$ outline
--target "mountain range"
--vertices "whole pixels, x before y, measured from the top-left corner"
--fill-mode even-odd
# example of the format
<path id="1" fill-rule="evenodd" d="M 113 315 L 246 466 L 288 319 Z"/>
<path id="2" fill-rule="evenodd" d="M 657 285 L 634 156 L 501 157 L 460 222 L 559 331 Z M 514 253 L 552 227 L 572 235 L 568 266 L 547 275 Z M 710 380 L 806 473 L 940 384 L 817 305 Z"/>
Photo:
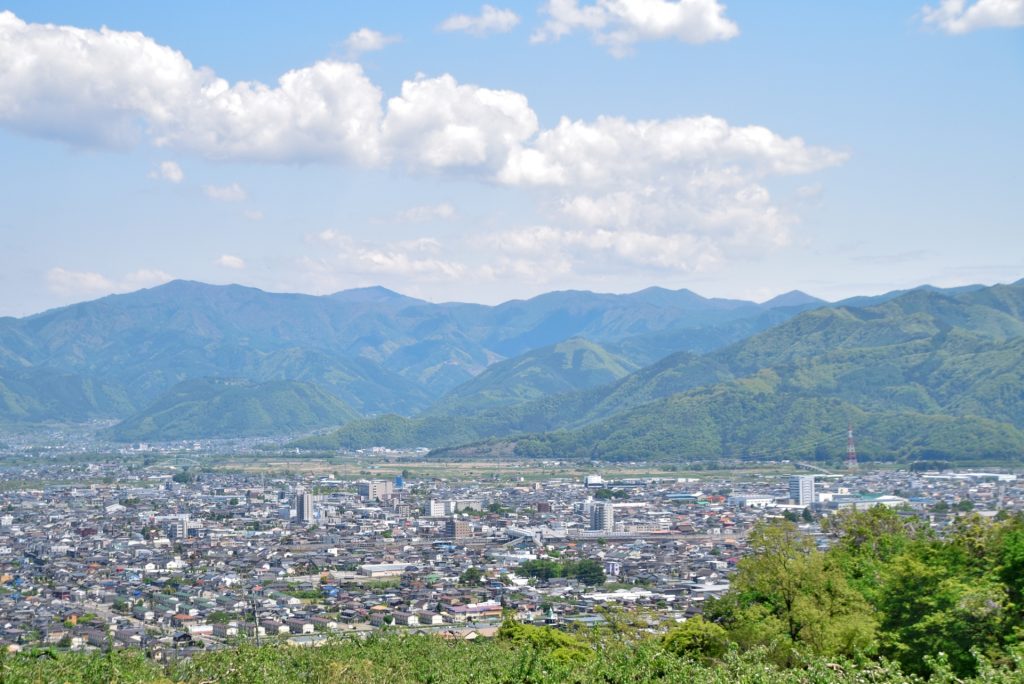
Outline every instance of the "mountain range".
<path id="1" fill-rule="evenodd" d="M 781 454 L 828 459 L 842 453 L 847 425 L 857 424 L 865 453 L 884 459 L 916 456 L 997 458 L 1024 455 L 1024 281 L 1011 285 L 943 291 L 928 288 L 804 312 L 760 333 L 706 354 L 678 352 L 609 384 L 497 408 L 487 401 L 463 401 L 451 408 L 443 401 L 416 419 L 356 421 L 334 433 L 302 442 L 310 448 L 356 448 L 382 438 L 396 444 L 454 445 L 489 439 L 473 448 L 513 450 L 521 455 L 632 460 L 647 457 L 677 459 L 754 458 Z"/>
<path id="2" fill-rule="evenodd" d="M 629 460 L 644 457 L 679 459 L 755 458 L 784 453 L 824 459 L 833 457 L 849 423 L 856 423 L 862 449 L 878 458 L 1018 455 L 1024 452 L 1024 283 L 944 289 L 927 287 L 829 303 L 795 291 L 762 303 L 704 298 L 688 290 L 648 289 L 622 296 L 569 290 L 496 305 L 425 302 L 381 288 L 364 288 L 323 296 L 267 293 L 250 288 L 177 281 L 153 289 L 86 302 L 20 319 L 0 319 L 0 422 L 79 422 L 96 418 L 121 420 L 104 435 L 124 441 L 299 433 L 340 424 L 337 431 L 295 442 L 308 449 L 416 446 Z"/>
<path id="3" fill-rule="evenodd" d="M 270 293 L 251 288 L 175 281 L 158 287 L 77 304 L 18 319 L 0 318 L 0 422 L 82 421 L 99 418 L 128 419 L 166 410 L 172 388 L 185 381 L 206 378 L 247 380 L 257 384 L 278 381 L 312 382 L 362 415 L 415 415 L 495 363 L 579 336 L 616 348 L 601 354 L 618 359 L 611 375 L 603 375 L 590 365 L 578 371 L 593 380 L 572 379 L 556 387 L 560 392 L 619 375 L 679 349 L 709 350 L 763 328 L 821 302 L 798 292 L 764 304 L 729 299 L 707 299 L 687 290 L 649 289 L 624 296 L 567 290 L 492 306 L 456 303 L 433 304 L 374 286 L 323 296 Z M 146 439 L 171 438 L 169 433 L 158 430 L 131 433 Z"/>

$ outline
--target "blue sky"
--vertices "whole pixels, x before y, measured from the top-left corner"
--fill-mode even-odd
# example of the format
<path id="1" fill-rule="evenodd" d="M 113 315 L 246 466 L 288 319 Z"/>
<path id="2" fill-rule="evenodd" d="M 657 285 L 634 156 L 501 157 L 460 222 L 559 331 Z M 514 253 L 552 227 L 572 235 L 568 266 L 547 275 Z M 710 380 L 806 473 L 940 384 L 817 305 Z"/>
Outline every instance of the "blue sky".
<path id="1" fill-rule="evenodd" d="M 1024 278 L 1024 169 L 1024 0 L 835 3 L 692 0 L 604 0 L 510 3 L 305 3 L 298 9 L 281 3 L 57 3 L 7 2 L 0 28 L 0 315 L 16 315 L 179 278 L 318 294 L 377 283 L 424 299 L 495 302 L 555 289 L 630 291 L 653 285 L 760 300 L 795 287 L 829 299 L 929 283 L 946 286 Z"/>

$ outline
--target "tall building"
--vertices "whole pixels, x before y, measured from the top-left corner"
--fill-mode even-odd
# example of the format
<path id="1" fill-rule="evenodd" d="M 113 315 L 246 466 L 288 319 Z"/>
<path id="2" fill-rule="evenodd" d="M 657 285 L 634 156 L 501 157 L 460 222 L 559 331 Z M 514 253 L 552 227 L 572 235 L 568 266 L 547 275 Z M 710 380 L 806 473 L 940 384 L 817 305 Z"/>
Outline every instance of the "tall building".
<path id="1" fill-rule="evenodd" d="M 423 507 L 423 514 L 429 517 L 442 517 L 446 515 L 446 507 L 445 502 L 431 499 L 425 503 Z"/>
<path id="2" fill-rule="evenodd" d="M 789 498 L 795 503 L 804 506 L 811 506 L 814 502 L 814 475 L 800 475 L 789 477 Z"/>
<path id="3" fill-rule="evenodd" d="M 313 495 L 300 488 L 295 495 L 295 503 L 296 517 L 299 522 L 308 523 L 313 523 Z"/>
<path id="4" fill-rule="evenodd" d="M 455 518 L 449 518 L 445 523 L 444 536 L 450 538 L 462 538 L 471 536 L 472 532 L 469 522 Z"/>
<path id="5" fill-rule="evenodd" d="M 610 532 L 614 530 L 614 506 L 610 503 L 596 503 L 591 506 L 590 521 L 590 529 L 594 531 L 603 531 Z"/>
<path id="6" fill-rule="evenodd" d="M 394 482 L 387 480 L 370 480 L 357 483 L 357 491 L 359 496 L 371 501 L 377 500 L 382 501 L 390 499 L 394 494 Z"/>

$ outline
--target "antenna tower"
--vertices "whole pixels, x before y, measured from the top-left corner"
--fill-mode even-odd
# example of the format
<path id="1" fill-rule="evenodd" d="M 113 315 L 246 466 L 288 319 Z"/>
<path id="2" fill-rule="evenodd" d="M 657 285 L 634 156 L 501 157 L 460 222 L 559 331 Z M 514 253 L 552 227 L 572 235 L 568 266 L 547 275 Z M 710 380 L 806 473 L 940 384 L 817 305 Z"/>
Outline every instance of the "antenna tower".
<path id="1" fill-rule="evenodd" d="M 853 434 L 852 424 L 850 424 L 848 428 L 848 438 L 846 460 L 846 468 L 849 470 L 858 470 L 858 463 L 856 451 Z"/>

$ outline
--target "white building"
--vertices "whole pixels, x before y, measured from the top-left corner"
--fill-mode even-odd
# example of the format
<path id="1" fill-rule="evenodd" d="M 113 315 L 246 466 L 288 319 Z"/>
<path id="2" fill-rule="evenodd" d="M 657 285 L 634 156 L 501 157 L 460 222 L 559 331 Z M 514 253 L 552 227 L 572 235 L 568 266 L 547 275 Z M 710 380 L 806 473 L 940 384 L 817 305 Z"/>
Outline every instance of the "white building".
<path id="1" fill-rule="evenodd" d="M 610 532 L 614 531 L 614 506 L 610 503 L 596 503 L 591 507 L 590 516 L 590 529 L 596 531 L 603 531 Z"/>
<path id="2" fill-rule="evenodd" d="M 391 498 L 394 494 L 394 483 L 389 480 L 369 480 L 357 482 L 357 489 L 359 496 L 371 501 L 385 501 Z"/>
<path id="3" fill-rule="evenodd" d="M 295 505 L 296 517 L 299 522 L 308 523 L 313 522 L 313 495 L 300 488 L 297 491 L 295 497 Z"/>
<path id="4" fill-rule="evenodd" d="M 814 503 L 814 496 L 815 480 L 813 475 L 797 475 L 789 477 L 789 497 L 793 502 L 802 506 L 808 506 Z"/>

